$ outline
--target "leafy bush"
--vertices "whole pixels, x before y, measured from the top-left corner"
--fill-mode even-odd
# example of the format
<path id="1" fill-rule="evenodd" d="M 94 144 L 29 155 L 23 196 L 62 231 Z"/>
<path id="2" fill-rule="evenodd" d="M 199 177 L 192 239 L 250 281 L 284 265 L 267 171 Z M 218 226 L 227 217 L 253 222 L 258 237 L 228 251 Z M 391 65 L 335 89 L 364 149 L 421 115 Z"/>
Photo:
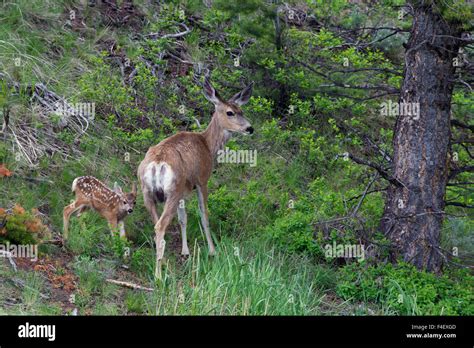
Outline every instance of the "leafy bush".
<path id="1" fill-rule="evenodd" d="M 8 242 L 21 245 L 32 244 L 36 244 L 46 237 L 50 237 L 51 233 L 48 227 L 44 225 L 39 217 L 39 212 L 35 209 L 28 211 L 21 206 L 17 204 L 10 210 L 6 210 L 0 207 L 0 242 Z"/>
<path id="2" fill-rule="evenodd" d="M 118 233 L 116 233 L 110 238 L 112 239 L 109 239 L 111 244 L 111 248 L 113 251 L 115 257 L 120 258 L 127 258 L 130 256 L 130 252 L 132 243 L 128 240 L 126 238 L 122 238 Z"/>
<path id="3" fill-rule="evenodd" d="M 394 266 L 390 264 L 382 264 L 374 266 L 368 266 L 364 264 L 355 263 L 346 266 L 341 269 L 339 280 L 336 290 L 337 294 L 346 300 L 369 301 L 375 301 L 402 315 L 474 315 L 474 277 L 466 270 L 449 272 L 441 276 L 423 271 L 419 271 L 412 265 L 404 263 Z"/>
<path id="4" fill-rule="evenodd" d="M 278 244 L 289 252 L 302 252 L 306 251 L 312 254 L 316 254 L 322 256 L 322 250 L 313 237 L 314 233 L 312 225 L 312 215 L 296 210 L 285 216 L 276 220 L 272 226 L 268 227 L 266 231 L 271 237 L 275 239 Z"/>
<path id="5" fill-rule="evenodd" d="M 228 190 L 227 186 L 223 185 L 213 192 L 209 193 L 209 203 L 210 219 L 211 223 L 218 224 L 220 229 L 225 230 L 232 230 L 232 227 L 238 225 L 240 210 L 239 200 L 240 202 L 239 192 Z"/>

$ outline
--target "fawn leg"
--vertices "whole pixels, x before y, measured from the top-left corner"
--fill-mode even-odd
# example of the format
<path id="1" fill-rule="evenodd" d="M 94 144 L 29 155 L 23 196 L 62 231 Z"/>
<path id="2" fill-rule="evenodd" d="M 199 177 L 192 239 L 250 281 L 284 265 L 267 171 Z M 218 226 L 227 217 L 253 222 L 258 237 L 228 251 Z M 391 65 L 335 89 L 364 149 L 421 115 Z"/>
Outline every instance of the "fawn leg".
<path id="1" fill-rule="evenodd" d="M 122 238 L 126 238 L 125 228 L 124 226 L 124 222 L 123 220 L 118 222 L 118 226 L 120 234 L 121 239 Z"/>
<path id="2" fill-rule="evenodd" d="M 86 206 L 81 204 L 80 203 L 79 205 L 77 201 L 74 201 L 74 202 L 67 206 L 63 209 L 63 236 L 66 241 L 68 238 L 68 231 L 70 216 L 76 211 L 84 208 Z"/>
<path id="3" fill-rule="evenodd" d="M 108 222 L 109 227 L 111 231 L 112 237 L 117 233 L 118 229 L 118 222 L 116 218 L 117 217 L 106 217 L 106 218 Z"/>

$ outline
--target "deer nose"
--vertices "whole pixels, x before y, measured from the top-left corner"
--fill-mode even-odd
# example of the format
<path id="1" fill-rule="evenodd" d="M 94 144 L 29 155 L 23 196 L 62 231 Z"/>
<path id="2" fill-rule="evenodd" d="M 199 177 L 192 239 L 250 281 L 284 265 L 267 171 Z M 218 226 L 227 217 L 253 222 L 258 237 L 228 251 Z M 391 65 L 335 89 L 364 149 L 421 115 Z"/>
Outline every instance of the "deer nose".
<path id="1" fill-rule="evenodd" d="M 130 215 L 133 211 L 133 209 L 129 209 L 128 212 Z"/>
<path id="2" fill-rule="evenodd" d="M 254 130 L 253 127 L 249 126 L 251 127 L 246 128 L 246 132 L 250 133 L 248 134 L 253 134 Z"/>

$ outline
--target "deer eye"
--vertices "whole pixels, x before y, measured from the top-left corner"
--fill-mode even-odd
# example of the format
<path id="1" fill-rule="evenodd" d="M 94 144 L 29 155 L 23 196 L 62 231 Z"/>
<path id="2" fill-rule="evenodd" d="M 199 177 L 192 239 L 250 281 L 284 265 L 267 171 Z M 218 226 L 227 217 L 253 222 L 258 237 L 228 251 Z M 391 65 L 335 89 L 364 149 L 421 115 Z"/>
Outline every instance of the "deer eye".
<path id="1" fill-rule="evenodd" d="M 234 113 L 231 111 L 227 111 L 227 115 L 230 116 L 234 116 Z"/>
<path id="2" fill-rule="evenodd" d="M 122 202 L 125 204 L 127 204 L 127 201 Z"/>

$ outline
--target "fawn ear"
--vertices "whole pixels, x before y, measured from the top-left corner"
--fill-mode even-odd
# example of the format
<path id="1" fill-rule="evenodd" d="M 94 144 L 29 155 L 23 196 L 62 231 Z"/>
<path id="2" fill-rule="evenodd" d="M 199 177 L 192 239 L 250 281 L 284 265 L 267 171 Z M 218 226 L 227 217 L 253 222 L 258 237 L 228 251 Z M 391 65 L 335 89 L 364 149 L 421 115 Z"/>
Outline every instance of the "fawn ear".
<path id="1" fill-rule="evenodd" d="M 137 192 L 137 188 L 136 183 L 132 183 L 132 190 L 131 192 L 133 196 L 136 196 Z"/>
<path id="2" fill-rule="evenodd" d="M 117 184 L 119 183 L 115 182 L 114 183 L 113 191 L 119 194 L 122 194 L 123 193 L 122 188 Z"/>
<path id="3" fill-rule="evenodd" d="M 213 103 L 215 106 L 223 102 L 215 89 L 211 84 L 208 78 L 206 77 L 203 87 L 204 97 L 205 95 L 206 99 Z"/>
<path id="4" fill-rule="evenodd" d="M 241 91 L 233 96 L 229 101 L 241 106 L 247 103 L 249 100 L 252 94 L 253 86 L 253 82 L 246 87 Z"/>

